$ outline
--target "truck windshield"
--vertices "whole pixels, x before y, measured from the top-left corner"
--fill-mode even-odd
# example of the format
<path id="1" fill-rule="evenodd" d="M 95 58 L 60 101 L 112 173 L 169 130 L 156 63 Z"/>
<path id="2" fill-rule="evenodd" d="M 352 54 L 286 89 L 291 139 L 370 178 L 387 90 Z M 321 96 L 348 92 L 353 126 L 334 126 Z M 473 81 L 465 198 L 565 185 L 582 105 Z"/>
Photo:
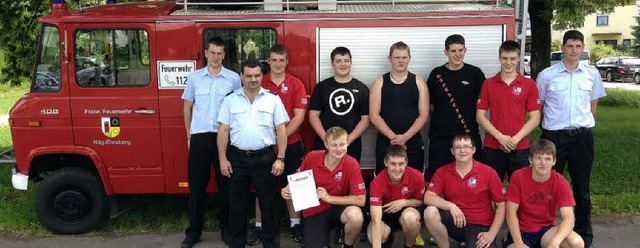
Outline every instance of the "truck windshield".
<path id="1" fill-rule="evenodd" d="M 57 92 L 61 89 L 60 42 L 60 37 L 58 28 L 54 26 L 47 25 L 43 26 L 40 38 L 36 63 L 35 71 L 31 87 L 31 92 Z"/>

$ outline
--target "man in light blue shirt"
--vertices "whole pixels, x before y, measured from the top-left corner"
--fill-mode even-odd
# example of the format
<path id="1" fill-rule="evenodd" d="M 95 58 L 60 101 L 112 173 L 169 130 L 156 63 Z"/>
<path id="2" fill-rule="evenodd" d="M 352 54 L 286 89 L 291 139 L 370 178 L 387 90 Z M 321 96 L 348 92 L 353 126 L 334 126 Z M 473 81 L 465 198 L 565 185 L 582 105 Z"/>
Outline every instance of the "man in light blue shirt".
<path id="1" fill-rule="evenodd" d="M 566 163 L 572 180 L 574 198 L 576 202 L 575 213 L 576 218 L 574 230 L 585 240 L 585 247 L 591 247 L 593 236 L 591 221 L 590 181 L 594 152 L 594 141 L 591 128 L 595 126 L 594 115 L 596 111 L 598 99 L 606 95 L 600 75 L 595 68 L 579 63 L 580 56 L 584 49 L 584 35 L 576 30 L 570 30 L 565 33 L 563 38 L 562 49 L 564 56 L 562 63 L 558 63 L 544 70 L 538 75 L 537 84 L 540 98 L 543 107 L 542 132 L 541 138 L 552 141 L 557 146 L 557 162 L 553 168 L 562 174 Z"/>
<path id="2" fill-rule="evenodd" d="M 227 96 L 222 104 L 218 118 L 219 124 L 217 142 L 221 173 L 229 179 L 229 192 L 233 192 L 229 198 L 230 205 L 229 218 L 235 220 L 230 225 L 231 240 L 229 246 L 233 248 L 245 248 L 247 228 L 245 221 L 247 204 L 249 200 L 249 185 L 251 181 L 254 185 L 257 197 L 259 201 L 263 224 L 260 236 L 264 248 L 279 247 L 277 240 L 276 199 L 276 177 L 282 174 L 284 167 L 285 154 L 287 146 L 287 137 L 285 124 L 290 120 L 281 100 L 276 93 L 261 88 L 262 76 L 262 70 L 260 62 L 252 60 L 243 62 L 241 76 L 244 87 L 235 91 Z"/>
<path id="3" fill-rule="evenodd" d="M 221 227 L 222 239 L 227 243 L 229 238 L 228 219 L 228 208 L 225 177 L 221 177 L 216 144 L 218 124 L 217 120 L 219 109 L 225 96 L 234 90 L 241 88 L 241 82 L 238 74 L 223 67 L 222 62 L 225 56 L 225 43 L 219 38 L 213 38 L 208 41 L 204 54 L 207 59 L 207 66 L 188 75 L 187 85 L 182 96 L 184 103 L 184 119 L 187 136 L 187 144 L 189 149 L 188 168 L 188 181 L 190 190 L 189 199 L 189 227 L 185 230 L 186 237 L 180 247 L 189 248 L 199 241 L 203 230 L 204 210 L 206 199 L 206 187 L 210 179 L 210 166 L 213 160 L 216 170 L 216 180 L 221 197 L 222 206 L 218 216 Z"/>

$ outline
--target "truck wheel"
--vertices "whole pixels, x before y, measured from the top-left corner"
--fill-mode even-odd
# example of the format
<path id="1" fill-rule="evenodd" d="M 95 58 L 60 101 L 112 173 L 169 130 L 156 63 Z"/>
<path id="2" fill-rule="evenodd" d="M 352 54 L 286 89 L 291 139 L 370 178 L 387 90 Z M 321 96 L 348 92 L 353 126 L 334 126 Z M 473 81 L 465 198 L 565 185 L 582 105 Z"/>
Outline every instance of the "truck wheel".
<path id="1" fill-rule="evenodd" d="M 605 77 L 607 82 L 612 82 L 614 81 L 613 76 L 611 71 L 609 71 L 606 73 L 606 77 Z"/>
<path id="2" fill-rule="evenodd" d="M 45 178 L 36 190 L 34 204 L 35 211 L 42 225 L 57 234 L 73 234 L 89 232 L 95 229 L 103 223 L 106 218 L 108 213 L 107 198 L 100 179 L 92 172 L 88 170 L 80 168 L 64 168 L 55 172 L 51 175 Z"/>

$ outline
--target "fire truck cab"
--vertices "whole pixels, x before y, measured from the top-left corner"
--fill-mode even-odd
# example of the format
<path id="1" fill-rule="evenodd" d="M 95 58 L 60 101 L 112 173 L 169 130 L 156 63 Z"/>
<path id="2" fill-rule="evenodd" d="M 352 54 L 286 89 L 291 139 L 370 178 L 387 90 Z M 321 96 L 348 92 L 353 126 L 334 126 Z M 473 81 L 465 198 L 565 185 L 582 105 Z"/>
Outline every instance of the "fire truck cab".
<path id="1" fill-rule="evenodd" d="M 257 59 L 266 63 L 269 48 L 275 44 L 284 44 L 289 52 L 288 71 L 302 80 L 310 96 L 318 81 L 333 75 L 329 53 L 337 46 L 347 46 L 353 54 L 353 76 L 370 85 L 376 77 L 390 70 L 387 56 L 390 45 L 401 40 L 410 45 L 412 57 L 410 71 L 426 78 L 431 69 L 445 63 L 444 40 L 449 34 L 465 35 L 468 50 L 465 61 L 480 67 L 489 76 L 499 72 L 498 47 L 504 40 L 516 38 L 514 8 L 500 5 L 493 1 L 419 3 L 382 1 L 372 4 L 329 1 L 318 5 L 317 10 L 289 10 L 289 3 L 268 1 L 264 4 L 236 9 L 202 4 L 195 6 L 187 0 L 114 4 L 69 10 L 63 0 L 53 0 L 52 14 L 39 18 L 42 26 L 30 92 L 18 101 L 9 114 L 16 160 L 12 181 L 15 188 L 25 190 L 30 181 L 41 181 L 35 193 L 34 208 L 42 224 L 55 233 L 66 234 L 92 231 L 110 215 L 110 202 L 116 195 L 156 193 L 188 193 L 187 170 L 187 138 L 184 126 L 181 95 L 186 84 L 187 74 L 207 65 L 203 55 L 204 43 L 213 36 L 221 37 L 227 44 L 225 67 L 238 72 L 241 61 L 248 59 Z M 362 169 L 374 170 L 375 128 L 370 128 L 363 137 Z M 306 123 L 302 128 L 305 144 L 311 144 L 315 134 Z M 213 176 L 208 189 L 216 191 Z"/>

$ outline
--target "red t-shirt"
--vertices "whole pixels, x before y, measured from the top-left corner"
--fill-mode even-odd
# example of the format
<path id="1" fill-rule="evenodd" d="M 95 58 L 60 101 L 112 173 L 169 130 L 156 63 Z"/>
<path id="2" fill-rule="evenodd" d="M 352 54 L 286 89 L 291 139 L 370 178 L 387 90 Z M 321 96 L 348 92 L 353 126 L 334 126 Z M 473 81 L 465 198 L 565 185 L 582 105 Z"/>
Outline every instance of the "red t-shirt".
<path id="1" fill-rule="evenodd" d="M 267 73 L 263 78 L 262 83 L 262 87 L 275 93 L 280 97 L 284 105 L 286 111 L 291 120 L 294 116 L 293 109 L 307 109 L 308 100 L 305 88 L 301 80 L 286 72 L 284 81 L 278 86 L 271 80 L 270 73 Z M 288 137 L 288 144 L 291 144 L 301 140 L 300 129 L 298 128 L 295 132 Z"/>
<path id="2" fill-rule="evenodd" d="M 541 183 L 533 180 L 532 175 L 532 167 L 525 167 L 514 172 L 511 178 L 507 196 L 507 201 L 519 204 L 517 215 L 519 222 L 519 230 L 526 232 L 538 232 L 542 227 L 552 225 L 555 223 L 557 209 L 563 207 L 572 207 L 576 205 L 568 181 L 560 174 L 552 170 L 550 178 L 546 181 Z"/>
<path id="3" fill-rule="evenodd" d="M 541 109 L 541 101 L 540 103 L 536 82 L 519 74 L 511 84 L 507 85 L 500 77 L 500 72 L 494 76 L 488 79 L 483 83 L 477 105 L 477 109 L 490 110 L 490 121 L 492 125 L 504 135 L 513 136 L 526 124 L 526 113 Z M 485 137 L 484 145 L 491 148 L 500 149 L 500 144 L 497 139 L 486 132 Z M 530 147 L 529 134 L 518 143 L 516 149 L 525 149 Z"/>
<path id="4" fill-rule="evenodd" d="M 490 226 L 491 225 L 495 214 L 491 202 L 504 202 L 506 191 L 503 186 L 502 182 L 495 171 L 490 167 L 479 162 L 473 160 L 473 167 L 469 173 L 462 179 L 457 172 L 455 166 L 455 162 L 444 166 L 438 169 L 435 173 L 427 188 L 427 190 L 432 192 L 439 196 L 444 194 L 443 198 L 457 205 L 461 210 L 465 216 L 467 223 Z"/>
<path id="5" fill-rule="evenodd" d="M 324 165 L 324 157 L 327 151 L 325 150 L 320 150 L 316 151 L 312 151 L 306 155 L 300 167 L 297 172 L 312 170 L 316 187 L 324 187 L 330 196 L 366 195 L 366 190 L 363 178 L 361 174 L 359 163 L 352 156 L 345 155 L 337 167 L 332 171 Z M 319 199 L 321 205 L 303 210 L 304 217 L 312 216 L 330 209 L 332 205 Z"/>
<path id="6" fill-rule="evenodd" d="M 382 170 L 373 180 L 370 185 L 370 206 L 381 206 L 383 205 L 399 199 L 416 199 L 423 200 L 425 189 L 425 184 L 423 174 L 411 167 L 406 167 L 404 176 L 398 184 L 394 184 L 389 177 L 386 169 Z"/>

